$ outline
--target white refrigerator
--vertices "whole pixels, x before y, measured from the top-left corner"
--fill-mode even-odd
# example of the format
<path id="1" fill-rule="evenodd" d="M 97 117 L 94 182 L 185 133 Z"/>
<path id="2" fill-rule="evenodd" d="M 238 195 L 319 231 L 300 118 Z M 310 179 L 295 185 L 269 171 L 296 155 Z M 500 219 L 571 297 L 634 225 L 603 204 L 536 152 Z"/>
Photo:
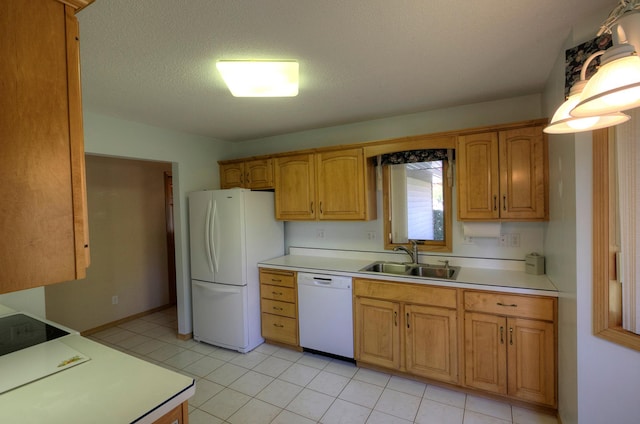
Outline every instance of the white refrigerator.
<path id="1" fill-rule="evenodd" d="M 264 340 L 261 336 L 260 303 L 258 262 L 284 255 L 284 236 L 283 223 L 274 219 L 274 196 L 272 192 L 262 192 L 243 189 L 229 189 L 192 192 L 188 194 L 189 208 L 193 326 L 193 339 L 245 353 L 261 344 Z"/>

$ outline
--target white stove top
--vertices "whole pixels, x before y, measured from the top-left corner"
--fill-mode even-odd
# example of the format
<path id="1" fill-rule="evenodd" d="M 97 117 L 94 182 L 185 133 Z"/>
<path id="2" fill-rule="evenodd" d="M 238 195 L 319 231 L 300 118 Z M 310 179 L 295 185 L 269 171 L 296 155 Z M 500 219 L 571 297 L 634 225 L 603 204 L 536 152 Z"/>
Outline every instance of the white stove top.
<path id="1" fill-rule="evenodd" d="M 0 316 L 0 376 L 0 394 L 87 361 L 89 357 L 71 348 L 64 343 L 64 338 L 69 335 L 78 334 L 73 331 L 22 313 Z"/>

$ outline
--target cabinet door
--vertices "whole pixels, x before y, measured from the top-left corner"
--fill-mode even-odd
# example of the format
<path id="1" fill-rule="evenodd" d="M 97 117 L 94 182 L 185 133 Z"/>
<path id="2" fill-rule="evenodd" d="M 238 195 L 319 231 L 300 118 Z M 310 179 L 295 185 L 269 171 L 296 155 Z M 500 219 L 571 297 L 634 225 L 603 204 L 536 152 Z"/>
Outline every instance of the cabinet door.
<path id="1" fill-rule="evenodd" d="M 465 382 L 467 386 L 502 394 L 507 394 L 507 370 L 506 343 L 507 337 L 506 318 L 493 315 L 465 312 Z"/>
<path id="2" fill-rule="evenodd" d="M 0 71 L 3 81 L 0 103 L 0 171 L 2 207 L 0 207 L 0 225 L 3 240 L 0 249 L 0 293 L 13 291 L 85 277 L 88 263 L 88 247 L 86 227 L 86 200 L 84 188 L 84 161 L 77 32 L 77 22 L 72 8 L 56 1 L 14 1 L 0 1 Z"/>
<path id="3" fill-rule="evenodd" d="M 241 162 L 228 164 L 219 165 L 220 171 L 220 185 L 221 189 L 228 189 L 236 187 L 244 187 L 244 164 Z"/>
<path id="4" fill-rule="evenodd" d="M 362 148 L 329 152 L 316 154 L 318 185 L 318 217 L 322 220 L 350 220 L 365 219 L 366 203 L 366 194 L 364 172 L 364 161 Z"/>
<path id="5" fill-rule="evenodd" d="M 498 164 L 499 160 L 498 137 L 497 132 L 476 134 L 459 137 L 457 146 L 458 204 L 458 219 L 499 219 L 499 181 Z"/>
<path id="6" fill-rule="evenodd" d="M 508 219 L 547 219 L 547 181 L 546 158 L 547 152 L 545 140 L 541 126 L 499 132 L 500 160 L 500 217 Z"/>
<path id="7" fill-rule="evenodd" d="M 456 310 L 416 305 L 405 305 L 404 309 L 405 317 L 405 356 L 407 372 L 417 375 L 442 381 L 454 383 L 458 383 L 457 348 L 457 315 Z"/>
<path id="8" fill-rule="evenodd" d="M 274 170 L 275 176 L 275 213 L 276 219 L 283 220 L 314 220 L 316 216 L 317 205 L 315 199 L 315 173 L 314 158 L 313 154 L 304 154 L 300 155 L 280 157 L 275 160 Z"/>
<path id="9" fill-rule="evenodd" d="M 398 303 L 368 298 L 356 297 L 355 304 L 355 356 L 356 360 L 388 368 L 397 369 L 401 367 L 400 354 L 400 307 Z"/>
<path id="10" fill-rule="evenodd" d="M 527 401 L 540 403 L 555 407 L 556 403 L 555 376 L 556 372 L 555 349 L 555 329 L 553 324 L 549 322 L 518 318 L 508 318 L 508 394 Z"/>
<path id="11" fill-rule="evenodd" d="M 269 158 L 264 160 L 258 160 L 248 161 L 244 163 L 245 179 L 245 187 L 252 189 L 266 189 L 273 188 L 273 161 Z"/>

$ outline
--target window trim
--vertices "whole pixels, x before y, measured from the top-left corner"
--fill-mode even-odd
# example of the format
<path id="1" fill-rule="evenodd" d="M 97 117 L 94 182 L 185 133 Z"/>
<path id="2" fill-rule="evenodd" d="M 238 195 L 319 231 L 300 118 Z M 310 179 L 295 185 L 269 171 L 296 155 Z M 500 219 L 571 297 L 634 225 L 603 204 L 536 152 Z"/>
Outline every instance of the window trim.
<path id="1" fill-rule="evenodd" d="M 593 174 L 592 178 L 593 194 L 592 204 L 593 216 L 593 269 L 593 329 L 594 335 L 623 346 L 640 351 L 640 335 L 624 330 L 613 318 L 614 311 L 610 309 L 610 280 L 615 279 L 615 257 L 610 252 L 612 192 L 611 183 L 611 146 L 614 140 L 614 129 L 601 129 L 592 132 L 592 164 Z"/>

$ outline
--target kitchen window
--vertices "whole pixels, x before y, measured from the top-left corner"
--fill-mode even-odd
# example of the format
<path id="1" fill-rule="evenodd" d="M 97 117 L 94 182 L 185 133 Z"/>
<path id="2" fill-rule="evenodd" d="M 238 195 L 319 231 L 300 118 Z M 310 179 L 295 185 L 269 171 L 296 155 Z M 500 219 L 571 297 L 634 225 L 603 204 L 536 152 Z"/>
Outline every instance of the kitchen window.
<path id="1" fill-rule="evenodd" d="M 410 246 L 410 240 L 417 240 L 419 250 L 428 251 L 451 252 L 452 200 L 452 165 L 453 149 L 422 149 L 424 150 L 407 151 L 385 154 L 380 157 L 380 162 L 383 168 L 383 200 L 385 235 L 385 248 L 389 249 L 398 246 Z"/>

